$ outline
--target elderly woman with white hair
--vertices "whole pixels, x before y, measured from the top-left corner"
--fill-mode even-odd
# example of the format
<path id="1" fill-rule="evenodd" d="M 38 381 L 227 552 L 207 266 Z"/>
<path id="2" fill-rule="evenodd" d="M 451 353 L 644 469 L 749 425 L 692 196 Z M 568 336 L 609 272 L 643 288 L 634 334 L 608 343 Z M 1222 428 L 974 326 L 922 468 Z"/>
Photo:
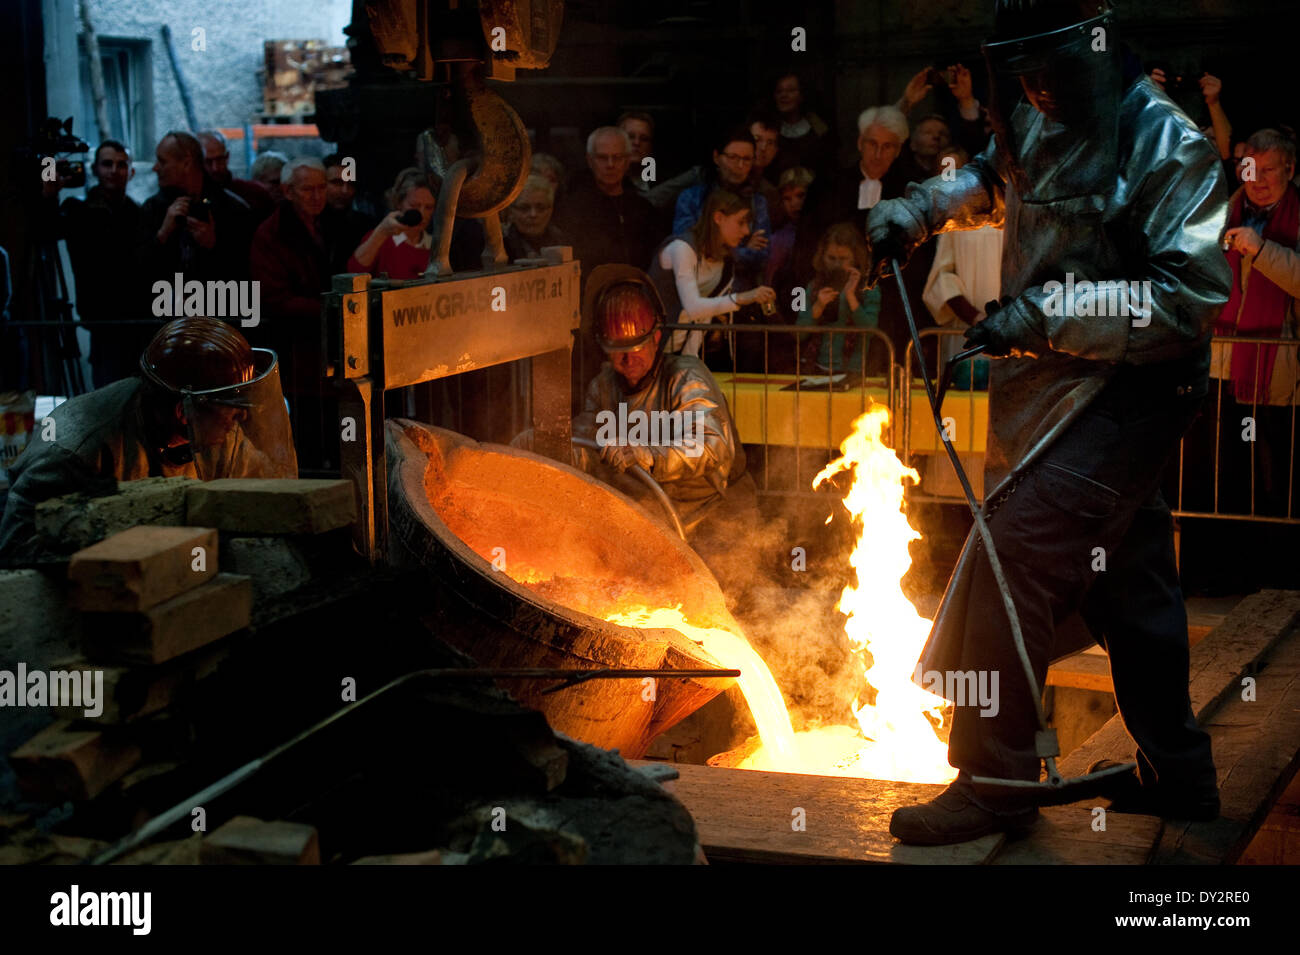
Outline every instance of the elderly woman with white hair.
<path id="1" fill-rule="evenodd" d="M 528 177 L 519 195 L 509 210 L 509 220 L 503 230 L 505 248 L 510 260 L 541 258 L 541 249 L 551 246 L 570 245 L 568 239 L 551 221 L 554 208 L 555 187 L 548 178 L 534 173 Z"/>

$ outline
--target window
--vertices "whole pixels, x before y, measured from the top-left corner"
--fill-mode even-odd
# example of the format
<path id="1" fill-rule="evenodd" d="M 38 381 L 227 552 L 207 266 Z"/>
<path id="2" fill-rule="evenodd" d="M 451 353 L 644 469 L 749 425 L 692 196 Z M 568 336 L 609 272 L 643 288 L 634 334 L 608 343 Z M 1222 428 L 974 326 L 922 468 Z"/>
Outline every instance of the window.
<path id="1" fill-rule="evenodd" d="M 148 161 L 152 156 L 156 143 L 153 126 L 153 105 L 151 45 L 149 40 L 124 38 L 99 37 L 98 44 L 103 74 L 107 130 L 98 130 L 90 76 L 89 59 L 79 36 L 80 81 L 82 109 L 74 128 L 93 148 L 104 139 L 111 138 L 120 140 L 131 148 L 135 161 Z"/>

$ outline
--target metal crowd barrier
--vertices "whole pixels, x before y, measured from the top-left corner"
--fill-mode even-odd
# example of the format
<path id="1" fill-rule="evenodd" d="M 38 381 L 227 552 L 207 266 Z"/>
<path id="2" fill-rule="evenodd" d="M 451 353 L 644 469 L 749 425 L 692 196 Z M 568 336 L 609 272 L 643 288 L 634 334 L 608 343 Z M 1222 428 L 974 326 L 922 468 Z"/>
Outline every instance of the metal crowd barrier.
<path id="1" fill-rule="evenodd" d="M 1215 335 L 1211 342 L 1216 359 L 1213 374 L 1230 375 L 1232 345 L 1267 346 L 1256 348 L 1252 368 L 1257 384 L 1264 369 L 1266 347 L 1276 349 L 1267 393 L 1258 385 L 1246 401 L 1237 401 L 1230 379 L 1212 376 L 1206 401 L 1168 468 L 1161 488 L 1174 518 L 1300 526 L 1300 495 L 1297 486 L 1297 405 L 1300 401 L 1300 339 Z M 901 454 L 904 462 L 918 467 L 918 457 L 932 452 L 918 449 L 919 435 L 913 432 L 913 406 L 925 400 L 913 378 L 919 366 L 910 343 L 904 356 L 900 394 L 902 429 Z M 966 435 L 958 434 L 957 450 L 973 455 L 967 470 L 976 485 L 977 494 L 982 492 L 983 439 L 968 427 Z M 924 486 L 937 472 L 923 472 L 922 488 L 909 491 L 909 500 L 958 505 L 965 503 L 954 483 L 947 493 L 935 493 Z M 944 412 L 967 405 L 966 421 L 975 422 L 977 403 L 987 402 L 987 392 L 950 390 L 944 404 Z M 960 330 L 928 329 L 920 332 L 922 338 L 962 335 Z M 917 425 L 929 439 L 928 409 L 921 407 Z M 939 348 L 934 368 L 925 370 L 938 380 L 945 350 Z M 934 469 L 951 469 L 942 457 L 929 457 Z M 1181 555 L 1181 531 L 1176 524 L 1176 548 Z"/>
<path id="2" fill-rule="evenodd" d="M 1215 335 L 1211 344 L 1216 359 L 1211 373 L 1231 373 L 1232 345 L 1267 346 L 1276 350 L 1269 382 L 1269 393 L 1261 395 L 1260 381 L 1266 347 L 1254 348 L 1253 377 L 1256 384 L 1248 402 L 1237 400 L 1229 379 L 1211 377 L 1210 390 L 1200 417 L 1181 443 L 1165 489 L 1174 516 L 1181 518 L 1216 519 L 1295 525 L 1300 524 L 1296 492 L 1297 436 L 1297 403 L 1300 399 L 1300 339 Z M 1208 455 L 1212 465 L 1208 487 L 1203 471 L 1194 466 Z"/>
<path id="3" fill-rule="evenodd" d="M 705 332 L 702 356 L 717 380 L 744 444 L 762 449 L 760 461 L 749 460 L 751 474 L 756 472 L 760 494 L 779 496 L 812 495 L 812 478 L 836 453 L 853 420 L 875 402 L 889 407 L 891 424 L 884 440 L 892 444 L 896 441 L 899 375 L 893 343 L 877 328 L 810 326 L 783 324 L 664 323 L 664 332 Z M 820 335 L 845 336 L 844 352 L 853 349 L 843 368 L 834 367 L 834 348 L 830 353 L 832 366 L 825 369 L 800 358 L 811 338 Z M 809 384 L 810 380 L 831 379 L 843 375 L 842 381 Z"/>

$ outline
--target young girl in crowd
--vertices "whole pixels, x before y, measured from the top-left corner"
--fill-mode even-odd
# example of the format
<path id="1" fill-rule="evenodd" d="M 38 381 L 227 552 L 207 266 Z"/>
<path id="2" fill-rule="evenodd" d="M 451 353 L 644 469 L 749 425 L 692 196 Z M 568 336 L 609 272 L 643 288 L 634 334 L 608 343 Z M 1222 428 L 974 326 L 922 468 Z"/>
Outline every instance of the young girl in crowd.
<path id="1" fill-rule="evenodd" d="M 715 316 L 726 315 L 747 304 L 773 302 L 776 295 L 770 287 L 764 286 L 736 293 L 731 292 L 732 278 L 731 251 L 744 243 L 750 229 L 750 201 L 720 187 L 709 194 L 699 218 L 689 232 L 668 238 L 653 255 L 648 275 L 656 286 L 664 303 L 668 323 L 708 324 Z M 704 331 L 674 330 L 665 351 L 700 357 Z"/>
<path id="2" fill-rule="evenodd" d="M 435 206 L 435 199 L 426 175 L 417 168 L 407 168 L 398 174 L 393 186 L 386 195 L 392 211 L 372 230 L 366 234 L 348 262 L 348 269 L 353 272 L 368 272 L 376 276 L 386 274 L 389 279 L 406 280 L 419 278 L 428 266 L 432 237 L 427 231 Z M 413 208 L 421 214 L 418 223 L 408 226 L 399 221 L 402 215 Z"/>
<path id="3" fill-rule="evenodd" d="M 813 258 L 814 278 L 805 291 L 805 304 L 797 319 L 797 324 L 842 328 L 852 325 L 861 328 L 872 328 L 878 325 L 881 296 L 879 288 L 861 290 L 863 278 L 869 268 L 870 258 L 866 242 L 852 224 L 840 223 L 830 227 L 821 239 Z M 812 337 L 807 350 L 819 370 L 834 374 L 858 369 L 868 342 L 860 337 L 841 334 L 823 334 Z"/>

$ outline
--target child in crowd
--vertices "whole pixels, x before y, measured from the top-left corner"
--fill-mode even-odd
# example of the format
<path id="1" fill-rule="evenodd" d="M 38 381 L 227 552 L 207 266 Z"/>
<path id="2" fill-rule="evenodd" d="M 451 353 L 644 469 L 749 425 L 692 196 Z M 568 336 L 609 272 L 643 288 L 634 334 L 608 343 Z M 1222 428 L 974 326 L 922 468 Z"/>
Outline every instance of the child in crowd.
<path id="1" fill-rule="evenodd" d="M 870 262 L 870 253 L 865 240 L 851 223 L 840 223 L 830 227 L 822 237 L 813 258 L 814 278 L 805 290 L 804 305 L 797 318 L 797 324 L 839 328 L 849 327 L 872 328 L 877 326 L 880 309 L 881 295 L 879 287 L 864 291 L 861 287 Z M 834 374 L 860 369 L 868 343 L 862 336 L 839 334 L 818 334 L 804 348 L 804 362 L 815 365 L 819 371 Z"/>

